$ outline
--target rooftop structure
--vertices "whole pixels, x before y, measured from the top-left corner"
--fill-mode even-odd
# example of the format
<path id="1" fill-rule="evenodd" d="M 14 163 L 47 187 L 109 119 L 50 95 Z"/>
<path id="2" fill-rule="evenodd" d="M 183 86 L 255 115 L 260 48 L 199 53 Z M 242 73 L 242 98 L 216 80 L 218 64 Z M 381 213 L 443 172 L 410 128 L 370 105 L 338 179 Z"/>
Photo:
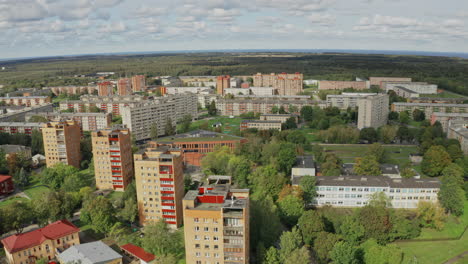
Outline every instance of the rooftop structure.
<path id="1" fill-rule="evenodd" d="M 91 264 L 118 264 L 122 263 L 122 256 L 101 241 L 93 242 L 82 244 L 72 246 L 61 253 L 57 257 L 60 262 L 64 264 L 70 263 Z"/>
<path id="2" fill-rule="evenodd" d="M 133 244 L 129 243 L 121 246 L 119 247 L 126 253 L 134 257 L 139 259 L 141 264 L 144 264 L 149 263 L 154 260 L 156 256 L 146 251 L 142 248 Z"/>
<path id="3" fill-rule="evenodd" d="M 281 131 L 282 129 L 282 124 L 283 122 L 279 120 L 242 120 L 241 124 L 240 125 L 240 130 L 242 131 L 247 129 L 268 130 L 272 129 Z"/>
<path id="4" fill-rule="evenodd" d="M 302 177 L 307 176 L 316 176 L 316 172 L 315 163 L 313 159 L 313 156 L 297 156 L 295 165 L 292 167 L 291 174 L 291 179 L 292 185 L 299 185 L 302 178 Z"/>
<path id="5" fill-rule="evenodd" d="M 7 195 L 13 192 L 14 192 L 14 186 L 13 179 L 11 176 L 7 175 L 0 175 L 0 197 Z"/>

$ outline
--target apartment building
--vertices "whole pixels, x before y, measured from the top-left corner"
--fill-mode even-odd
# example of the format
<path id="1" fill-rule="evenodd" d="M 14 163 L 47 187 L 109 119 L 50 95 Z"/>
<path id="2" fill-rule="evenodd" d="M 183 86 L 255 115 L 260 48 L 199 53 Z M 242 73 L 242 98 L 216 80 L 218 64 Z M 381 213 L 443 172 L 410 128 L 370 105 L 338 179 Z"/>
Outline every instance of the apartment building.
<path id="1" fill-rule="evenodd" d="M 412 103 L 429 103 L 438 104 L 442 103 L 449 104 L 463 104 L 464 101 L 468 100 L 468 97 L 452 98 L 431 97 L 415 97 L 413 98 L 409 98 L 408 97 L 407 102 Z"/>
<path id="2" fill-rule="evenodd" d="M 98 96 L 111 96 L 114 94 L 113 89 L 113 85 L 111 82 L 108 81 L 104 82 L 98 83 Z"/>
<path id="3" fill-rule="evenodd" d="M 55 95 L 66 94 L 70 95 L 83 94 L 94 94 L 97 90 L 98 92 L 97 86 L 93 85 L 91 86 L 62 86 L 50 87 L 46 87 L 46 89 L 50 89 L 53 94 Z"/>
<path id="4" fill-rule="evenodd" d="M 161 94 L 170 94 L 170 95 L 187 93 L 188 92 L 196 94 L 206 93 L 212 93 L 215 91 L 209 87 L 164 87 L 164 92 Z"/>
<path id="5" fill-rule="evenodd" d="M 343 93 L 338 95 L 334 95 L 330 94 L 326 96 L 326 103 L 327 107 L 336 107 L 342 110 L 345 110 L 349 108 L 356 108 L 358 105 L 358 100 L 365 97 L 370 96 L 376 95 L 376 93 Z"/>
<path id="6" fill-rule="evenodd" d="M 80 127 L 73 121 L 58 121 L 56 122 L 50 122 L 43 124 L 42 129 L 44 149 L 46 158 L 46 163 L 47 167 L 51 167 L 58 163 L 64 163 L 80 169 L 81 154 L 80 149 L 80 140 L 81 136 Z"/>
<path id="7" fill-rule="evenodd" d="M 468 104 L 457 104 L 435 103 L 414 103 L 396 102 L 391 105 L 391 110 L 399 113 L 405 111 L 412 113 L 416 108 L 424 112 L 426 117 L 430 117 L 434 112 L 449 113 L 468 113 Z"/>
<path id="8" fill-rule="evenodd" d="M 165 134 L 165 127 L 169 118 L 172 122 L 172 125 L 175 126 L 177 121 L 186 115 L 191 115 L 192 117 L 196 117 L 198 112 L 198 99 L 196 94 L 182 94 L 172 96 L 155 98 L 154 100 L 138 103 L 131 107 L 124 107 L 122 113 L 122 118 L 123 122 L 131 131 L 137 140 L 144 140 L 150 138 L 151 127 L 155 124 L 157 125 L 158 134 L 161 136 Z"/>
<path id="9" fill-rule="evenodd" d="M 269 130 L 271 129 L 281 131 L 282 129 L 282 121 L 278 120 L 243 120 L 240 125 L 240 130 L 243 131 L 249 129 L 265 130 Z"/>
<path id="10" fill-rule="evenodd" d="M 28 107 L 20 106 L 15 106 L 13 107 L 17 109 L 12 109 L 9 107 L 6 109 L 7 113 L 1 114 L 0 115 L 0 122 L 21 122 L 25 120 L 26 115 L 36 113 L 53 111 L 53 105 L 50 103 L 45 105 Z"/>
<path id="11" fill-rule="evenodd" d="M 299 116 L 296 114 L 261 114 L 259 119 L 265 121 L 280 121 L 283 123 L 285 123 L 288 119 L 292 117 L 294 118 L 296 123 L 300 122 L 299 121 Z"/>
<path id="12" fill-rule="evenodd" d="M 272 87 L 276 90 L 279 95 L 295 95 L 303 91 L 303 75 L 297 72 L 293 74 L 284 73 L 276 74 L 275 73 L 267 74 L 258 73 L 252 76 L 254 82 L 253 85 L 255 87 Z"/>
<path id="13" fill-rule="evenodd" d="M 7 175 L 0 175 L 0 197 L 2 197 L 9 194 L 14 192 L 15 188 L 14 187 L 13 179 L 11 176 Z"/>
<path id="14" fill-rule="evenodd" d="M 5 238 L 1 240 L 6 254 L 6 259 L 9 264 L 23 264 L 34 263 L 41 259 L 45 259 L 49 261 L 55 259 L 56 254 L 72 246 L 80 244 L 79 233 L 80 229 L 67 220 L 60 220 L 44 227 L 31 231 L 13 235 Z"/>
<path id="15" fill-rule="evenodd" d="M 371 87 L 372 85 L 379 86 L 382 90 L 382 82 L 411 82 L 412 80 L 411 78 L 403 77 L 370 77 L 369 80 Z"/>
<path id="16" fill-rule="evenodd" d="M 51 100 L 49 96 L 26 96 L 24 97 L 0 97 L 0 102 L 3 102 L 8 105 L 26 106 L 30 107 L 33 106 L 38 106 L 47 104 L 51 103 Z"/>
<path id="17" fill-rule="evenodd" d="M 321 90 L 342 90 L 346 89 L 351 88 L 358 90 L 362 90 L 370 88 L 367 81 L 338 81 L 320 80 L 318 85 L 318 89 Z"/>
<path id="18" fill-rule="evenodd" d="M 201 160 L 209 153 L 214 151 L 217 147 L 227 146 L 233 151 L 241 144 L 247 142 L 246 138 L 209 131 L 201 130 L 196 130 L 189 132 L 157 139 L 157 142 L 150 142 L 150 145 L 154 147 L 167 146 L 171 148 L 176 148 L 181 150 L 183 154 L 183 160 L 185 165 L 201 166 Z"/>
<path id="19" fill-rule="evenodd" d="M 44 88 L 18 88 L 18 90 L 6 93 L 6 97 L 18 97 L 41 96 L 50 96 L 51 91 L 52 92 L 50 88 L 46 87 L 42 87 Z"/>
<path id="20" fill-rule="evenodd" d="M 0 122 L 0 133 L 6 133 L 11 135 L 18 134 L 22 134 L 31 135 L 33 130 L 40 130 L 42 127 L 44 123 L 38 123 L 18 122 Z"/>
<path id="21" fill-rule="evenodd" d="M 228 75 L 224 75 L 222 76 L 218 76 L 217 79 L 216 88 L 216 92 L 217 94 L 222 95 L 224 94 L 224 90 L 231 87 L 230 76 Z"/>
<path id="22" fill-rule="evenodd" d="M 217 78 L 217 76 L 178 76 L 177 78 L 181 81 L 183 85 L 190 85 L 196 82 L 204 82 L 204 83 L 208 82 L 212 82 L 216 80 Z"/>
<path id="23" fill-rule="evenodd" d="M 117 89 L 118 95 L 122 96 L 131 95 L 132 93 L 132 83 L 130 79 L 128 78 L 121 78 L 123 79 L 119 79 L 117 83 Z"/>
<path id="24" fill-rule="evenodd" d="M 80 127 L 84 131 L 92 131 L 106 128 L 110 126 L 112 122 L 112 115 L 109 113 L 72 113 L 50 112 L 43 112 L 39 113 L 27 113 L 24 120 L 28 121 L 34 116 L 41 116 L 46 118 L 50 121 L 71 120 L 75 121 Z"/>
<path id="25" fill-rule="evenodd" d="M 128 185 L 131 183 L 134 172 L 131 139 L 131 135 L 129 129 L 123 128 L 111 128 L 97 131 L 91 133 L 96 184 L 96 188 L 102 190 L 107 190 L 124 191 Z"/>
<path id="26" fill-rule="evenodd" d="M 468 113 L 447 113 L 435 112 L 430 116 L 431 125 L 435 125 L 433 124 L 438 121 L 441 125 L 444 132 L 448 132 L 449 122 L 452 120 L 460 121 L 464 121 L 468 124 Z"/>
<path id="27" fill-rule="evenodd" d="M 238 116 L 244 113 L 251 112 L 259 113 L 264 114 L 268 114 L 272 113 L 273 107 L 282 107 L 288 112 L 291 105 L 300 111 L 303 106 L 313 106 L 319 103 L 310 99 L 297 99 L 289 100 L 285 98 L 280 97 L 275 98 L 263 97 L 244 97 L 238 96 L 234 99 L 217 99 L 217 108 L 221 113 L 221 115 L 230 116 Z"/>
<path id="28" fill-rule="evenodd" d="M 400 86 L 396 86 L 391 89 L 397 94 L 395 95 L 397 95 L 404 98 L 410 98 L 419 97 L 420 94 L 419 93 L 407 88 Z"/>
<path id="29" fill-rule="evenodd" d="M 438 201 L 437 194 L 440 188 L 440 181 L 436 179 L 395 178 L 383 176 L 318 176 L 316 179 L 316 189 L 318 194 L 312 204 L 318 207 L 329 205 L 336 207 L 362 207 L 367 205 L 372 195 L 379 192 L 383 192 L 391 201 L 391 207 L 398 208 L 412 209 L 417 208 L 419 201 L 424 201 L 436 203 Z"/>
<path id="30" fill-rule="evenodd" d="M 131 78 L 132 83 L 132 88 L 133 92 L 139 92 L 146 91 L 146 85 L 145 76 L 143 75 L 136 75 Z"/>
<path id="31" fill-rule="evenodd" d="M 121 115 L 124 107 L 133 107 L 139 102 L 146 100 L 143 96 L 108 96 L 110 97 L 102 96 L 81 96 L 79 100 L 63 101 L 59 103 L 59 107 L 60 111 L 66 110 L 73 109 L 74 112 L 85 112 L 90 109 L 91 106 L 95 106 L 105 113 L 111 113 L 114 115 Z"/>
<path id="32" fill-rule="evenodd" d="M 245 264 L 249 263 L 249 259 L 250 247 L 249 242 L 250 238 L 249 213 L 249 189 L 234 189 L 231 185 L 231 176 L 208 176 L 208 183 L 203 185 L 197 190 L 188 191 L 183 200 L 184 216 L 184 226 L 186 257 L 187 264 L 215 263 L 241 263 Z"/>
<path id="33" fill-rule="evenodd" d="M 457 139 L 460 143 L 461 148 L 465 155 L 467 155 L 468 153 L 468 122 L 464 120 L 450 120 L 448 126 L 447 134 L 447 138 L 452 139 Z"/>
<path id="34" fill-rule="evenodd" d="M 275 88 L 271 87 L 248 87 L 248 90 L 249 88 L 251 94 L 259 96 L 269 96 L 274 95 L 277 93 Z"/>
<path id="35" fill-rule="evenodd" d="M 357 125 L 358 129 L 369 127 L 377 128 L 387 124 L 389 109 L 389 96 L 386 94 L 379 94 L 365 97 L 358 100 L 358 121 Z"/>
<path id="36" fill-rule="evenodd" d="M 391 90 L 395 90 L 396 87 L 402 87 L 412 91 L 415 93 L 420 94 L 437 94 L 438 85 L 434 84 L 430 84 L 426 82 L 392 82 L 386 81 L 388 82 L 382 82 L 382 89 L 383 89 L 387 92 Z"/>
<path id="37" fill-rule="evenodd" d="M 250 89 L 242 88 L 225 88 L 224 90 L 224 94 L 230 94 L 235 96 L 238 95 L 250 95 Z"/>
<path id="38" fill-rule="evenodd" d="M 167 223 L 170 228 L 176 228 L 181 226 L 183 220 L 182 201 L 184 194 L 184 187 L 183 160 L 181 151 L 167 148 L 166 146 L 159 148 L 149 148 L 141 150 L 134 154 L 135 176 L 139 217 L 140 225 L 145 225 L 152 222 L 156 222 L 162 219 Z"/>

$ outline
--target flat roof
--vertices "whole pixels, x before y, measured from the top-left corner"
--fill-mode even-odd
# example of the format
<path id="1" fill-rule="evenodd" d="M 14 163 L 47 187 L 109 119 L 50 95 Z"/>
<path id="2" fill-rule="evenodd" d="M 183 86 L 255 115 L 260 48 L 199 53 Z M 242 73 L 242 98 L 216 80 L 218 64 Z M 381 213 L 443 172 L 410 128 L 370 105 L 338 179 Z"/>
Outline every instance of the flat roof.
<path id="1" fill-rule="evenodd" d="M 393 104 L 397 106 L 421 106 L 440 107 L 468 107 L 468 104 L 455 104 L 437 103 L 417 103 L 399 102 L 394 102 Z"/>
<path id="2" fill-rule="evenodd" d="M 0 122 L 0 126 L 8 126 L 25 127 L 40 127 L 44 124 L 47 124 L 45 123 L 24 122 Z"/>
<path id="3" fill-rule="evenodd" d="M 316 176 L 316 186 L 350 186 L 377 187 L 402 188 L 440 188 L 440 181 L 436 179 L 425 179 L 403 178 L 393 179 L 389 177 L 385 176 Z"/>
<path id="4" fill-rule="evenodd" d="M 296 159 L 296 163 L 294 167 L 292 168 L 315 168 L 315 163 L 313 159 L 313 156 L 297 156 Z"/>
<path id="5" fill-rule="evenodd" d="M 236 140 L 240 140 L 245 138 L 242 137 L 209 131 L 203 130 L 195 130 L 186 133 L 163 137 L 156 140 L 156 142 L 161 143 L 184 142 L 209 141 L 213 141 Z"/>
<path id="6" fill-rule="evenodd" d="M 411 93 L 419 94 L 419 93 L 415 91 L 405 87 L 401 86 L 395 86 L 395 88 Z"/>
<path id="7" fill-rule="evenodd" d="M 275 124 L 279 123 L 283 123 L 279 120 L 242 120 L 242 123 L 277 123 Z"/>

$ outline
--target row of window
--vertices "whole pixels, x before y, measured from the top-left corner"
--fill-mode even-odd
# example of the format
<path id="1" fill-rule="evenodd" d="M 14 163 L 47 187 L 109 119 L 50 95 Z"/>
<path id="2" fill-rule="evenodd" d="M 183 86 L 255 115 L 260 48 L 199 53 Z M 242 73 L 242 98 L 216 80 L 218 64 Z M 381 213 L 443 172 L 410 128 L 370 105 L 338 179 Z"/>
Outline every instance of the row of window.
<path id="1" fill-rule="evenodd" d="M 411 189 L 407 188 L 395 189 L 391 188 L 389 189 L 385 188 L 371 187 L 364 187 L 366 188 L 360 187 L 324 187 L 320 186 L 322 187 L 316 187 L 317 191 L 343 191 L 350 192 L 348 191 L 357 192 L 378 192 L 405 193 L 437 193 L 439 189 Z"/>
<path id="2" fill-rule="evenodd" d="M 204 257 L 208 258 L 211 257 L 210 252 L 205 252 Z M 200 257 L 202 256 L 201 252 L 195 252 L 196 257 Z M 213 254 L 214 258 L 219 258 L 219 253 L 215 253 Z"/>
<path id="3" fill-rule="evenodd" d="M 201 219 L 203 223 L 218 223 L 218 219 L 213 219 L 205 218 L 199 219 L 201 218 L 195 218 L 193 219 L 195 223 L 200 223 Z"/>
<path id="4" fill-rule="evenodd" d="M 210 241 L 210 236 L 206 235 L 204 237 L 203 235 L 203 240 L 206 241 Z M 195 235 L 194 238 L 196 240 L 201 240 L 201 236 L 199 235 Z M 217 236 L 213 236 L 213 241 L 219 241 L 219 237 Z"/>
<path id="5" fill-rule="evenodd" d="M 200 231 L 200 226 L 195 226 L 194 229 L 196 232 Z M 206 232 L 209 232 L 209 227 L 205 227 L 202 229 Z M 213 230 L 213 232 L 217 232 L 219 231 L 218 227 L 214 227 Z"/>

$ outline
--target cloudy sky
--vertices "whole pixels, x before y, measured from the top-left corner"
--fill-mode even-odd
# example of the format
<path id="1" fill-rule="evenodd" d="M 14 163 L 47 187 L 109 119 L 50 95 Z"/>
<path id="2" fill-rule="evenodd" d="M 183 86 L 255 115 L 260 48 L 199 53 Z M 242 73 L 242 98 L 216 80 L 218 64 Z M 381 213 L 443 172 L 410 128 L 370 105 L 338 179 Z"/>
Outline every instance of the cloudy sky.
<path id="1" fill-rule="evenodd" d="M 229 49 L 356 49 L 468 52 L 468 0 L 463 0 L 0 0 L 0 58 L 111 52 Z"/>

